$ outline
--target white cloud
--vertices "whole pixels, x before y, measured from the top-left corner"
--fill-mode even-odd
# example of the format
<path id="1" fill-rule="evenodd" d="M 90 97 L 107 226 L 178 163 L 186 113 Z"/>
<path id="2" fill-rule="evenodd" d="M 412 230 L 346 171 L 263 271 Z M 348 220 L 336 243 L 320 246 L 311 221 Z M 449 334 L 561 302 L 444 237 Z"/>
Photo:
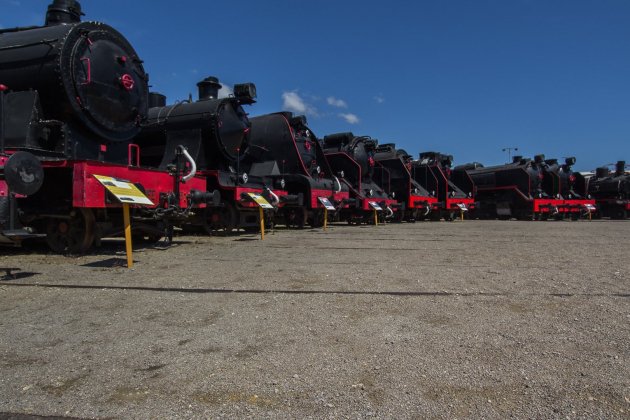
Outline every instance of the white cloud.
<path id="1" fill-rule="evenodd" d="M 384 102 L 385 102 L 385 98 L 381 95 L 378 95 L 373 97 L 376 103 L 381 104 Z"/>
<path id="2" fill-rule="evenodd" d="M 295 113 L 308 115 L 317 116 L 317 110 L 313 106 L 309 104 L 295 91 L 286 91 L 282 93 L 283 105 L 283 109 L 287 111 L 295 112 Z"/>
<path id="3" fill-rule="evenodd" d="M 231 86 L 224 83 L 221 83 L 222 86 L 219 90 L 218 94 L 218 98 L 224 98 L 228 97 L 233 96 L 233 89 Z"/>
<path id="4" fill-rule="evenodd" d="M 357 115 L 350 113 L 340 113 L 339 116 L 340 117 L 344 119 L 347 123 L 352 124 L 358 124 L 360 121 L 359 117 Z"/>
<path id="5" fill-rule="evenodd" d="M 327 103 L 332 106 L 340 108 L 347 108 L 347 104 L 344 100 L 336 98 L 332 96 L 331 96 L 327 98 Z"/>

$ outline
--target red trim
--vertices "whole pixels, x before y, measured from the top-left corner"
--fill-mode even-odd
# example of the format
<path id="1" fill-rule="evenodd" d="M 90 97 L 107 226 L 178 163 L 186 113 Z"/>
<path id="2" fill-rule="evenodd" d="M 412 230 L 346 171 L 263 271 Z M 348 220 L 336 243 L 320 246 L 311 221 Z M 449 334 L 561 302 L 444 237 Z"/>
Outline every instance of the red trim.
<path id="1" fill-rule="evenodd" d="M 288 127 L 291 134 L 291 138 L 297 155 L 304 172 L 307 176 L 311 177 L 310 173 L 306 167 L 302 159 L 295 137 L 295 133 L 289 122 L 284 115 L 281 115 L 287 124 Z"/>
<path id="2" fill-rule="evenodd" d="M 369 203 L 371 202 L 375 202 L 380 205 L 384 202 L 386 207 L 398 203 L 396 200 L 380 198 L 376 197 L 377 198 L 367 198 L 362 200 L 362 209 L 365 210 L 373 210 Z M 395 207 L 393 210 L 396 211 Z"/>
<path id="3" fill-rule="evenodd" d="M 341 202 L 344 200 L 349 198 L 349 192 L 344 192 L 334 193 L 330 190 L 312 189 L 311 192 L 310 203 L 310 207 L 314 209 L 317 208 L 324 208 L 324 207 L 319 200 L 319 197 L 324 197 L 330 199 L 334 202 Z M 341 207 L 348 207 L 347 204 Z"/>
<path id="4" fill-rule="evenodd" d="M 112 208 L 121 207 L 120 203 L 106 203 L 106 194 L 105 189 L 93 175 L 103 175 L 123 179 L 142 186 L 146 196 L 155 204 L 154 208 L 159 206 L 161 193 L 170 193 L 173 189 L 173 177 L 165 172 L 141 168 L 113 165 L 104 163 L 88 161 L 71 162 L 65 161 L 65 165 L 57 165 L 57 167 L 73 167 L 73 206 L 79 208 Z M 187 197 L 192 189 L 206 192 L 206 183 L 204 178 L 195 177 L 180 186 L 179 206 L 184 208 L 188 206 Z M 54 172 L 54 166 L 50 165 L 47 169 Z M 201 204 L 197 207 L 205 207 L 205 204 Z"/>
<path id="5" fill-rule="evenodd" d="M 409 200 L 409 204 L 408 208 L 413 209 L 417 208 L 422 209 L 426 208 L 428 203 L 428 207 L 434 207 L 438 200 L 436 197 L 429 197 L 413 195 L 410 195 Z"/>

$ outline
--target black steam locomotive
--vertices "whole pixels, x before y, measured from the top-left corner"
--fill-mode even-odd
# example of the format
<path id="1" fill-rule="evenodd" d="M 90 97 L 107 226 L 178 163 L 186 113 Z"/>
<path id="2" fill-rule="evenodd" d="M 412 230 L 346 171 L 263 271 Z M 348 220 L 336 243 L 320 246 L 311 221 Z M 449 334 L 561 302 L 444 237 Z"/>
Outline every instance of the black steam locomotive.
<path id="1" fill-rule="evenodd" d="M 375 157 L 376 163 L 374 179 L 384 191 L 400 203 L 401 207 L 397 213 L 397 220 L 403 220 L 411 222 L 427 218 L 438 201 L 436 196 L 430 193 L 411 176 L 412 158 L 404 149 L 396 149 L 395 144 L 390 143 L 377 146 Z"/>
<path id="2" fill-rule="evenodd" d="M 598 209 L 598 215 L 615 219 L 624 219 L 630 216 L 630 173 L 626 172 L 626 165 L 625 161 L 618 161 L 615 166 L 615 170 L 611 171 L 605 166 L 596 169 L 595 173 L 586 174 L 576 173 L 578 179 L 577 184 L 581 186 L 581 190 L 590 195 L 595 199 Z"/>
<path id="3" fill-rule="evenodd" d="M 544 155 L 536 155 L 533 160 L 515 156 L 510 164 L 488 167 L 475 163 L 459 166 L 454 171 L 461 175 L 466 174 L 474 182 L 474 192 L 478 204 L 475 210 L 475 216 L 481 218 L 493 218 L 508 219 L 512 217 L 525 220 L 554 218 L 559 219 L 569 216 L 575 218 L 592 213 L 595 209 L 594 200 L 583 196 L 576 187 L 576 177 L 572 170 L 576 158 L 567 158 L 561 166 L 556 159 L 545 159 Z"/>
<path id="4" fill-rule="evenodd" d="M 350 193 L 350 205 L 339 212 L 340 219 L 351 223 L 372 222 L 375 209 L 380 214 L 382 219 L 392 218 L 399 206 L 397 201 L 382 189 L 374 180 L 376 162 L 374 158 L 378 144 L 376 140 L 366 136 L 356 136 L 351 132 L 328 135 L 323 138 L 324 153 L 333 171 L 348 188 Z"/>
<path id="5" fill-rule="evenodd" d="M 326 199 L 338 210 L 348 206 L 347 202 L 349 197 L 348 187 L 335 176 L 325 156 L 322 147 L 314 133 L 307 125 L 306 116 L 294 116 L 288 112 L 281 112 L 251 118 L 250 155 L 260 161 L 275 160 L 280 166 L 280 174 L 274 177 L 280 177 L 281 183 L 289 194 L 304 197 L 303 207 L 290 207 L 278 213 L 286 224 L 301 227 L 307 222 L 313 227 L 318 227 L 323 224 L 325 204 L 321 200 Z M 335 215 L 329 214 L 330 219 Z"/>
<path id="6" fill-rule="evenodd" d="M 171 172 L 145 170 L 137 165 L 138 149 L 130 142 L 139 132 L 148 108 L 148 77 L 136 52 L 124 36 L 108 25 L 95 22 L 81 22 L 82 9 L 76 0 L 54 0 L 48 7 L 44 26 L 0 29 L 0 242 L 19 244 L 23 239 L 45 236 L 52 250 L 63 252 L 84 252 L 101 237 L 119 230 L 120 204 L 111 197 L 95 177 L 100 175 L 133 181 L 145 192 L 154 205 L 134 212 L 135 219 L 150 223 L 134 225 L 154 238 L 161 237 L 163 229 L 155 222 L 183 218 L 193 204 L 191 198 L 196 190 L 206 191 L 205 181 L 189 176 L 189 181 L 179 189 L 184 163 Z"/>
<path id="7" fill-rule="evenodd" d="M 443 218 L 451 221 L 467 212 L 474 207 L 472 180 L 466 176 L 454 176 L 451 168 L 454 156 L 435 152 L 425 152 L 419 154 L 419 159 L 411 162 L 411 172 L 413 179 L 438 198 L 431 215 L 432 220 Z"/>
<path id="8" fill-rule="evenodd" d="M 205 213 L 199 213 L 199 217 L 189 220 L 188 224 L 202 227 L 208 232 L 219 229 L 230 231 L 236 228 L 256 228 L 259 223 L 258 205 L 248 193 L 260 194 L 276 208 L 301 207 L 301 197 L 287 192 L 284 188 L 284 182 L 278 163 L 271 157 L 261 152 L 265 149 L 251 143 L 251 123 L 242 106 L 254 103 L 256 96 L 255 84 L 250 83 L 234 85 L 234 95 L 224 98 L 217 97 L 221 86 L 216 77 L 209 77 L 198 83 L 199 100 L 195 101 L 186 101 L 167 106 L 165 96 L 155 93 L 151 94 L 154 107 L 150 108 L 147 122 L 136 141 L 142 150 L 142 164 L 164 170 L 171 166 L 176 157 L 172 152 L 174 145 L 184 145 L 196 163 L 197 175 L 206 177 L 208 189 L 219 191 L 222 205 L 214 207 L 207 207 Z M 268 210 L 267 220 L 273 220 L 275 210 Z"/>

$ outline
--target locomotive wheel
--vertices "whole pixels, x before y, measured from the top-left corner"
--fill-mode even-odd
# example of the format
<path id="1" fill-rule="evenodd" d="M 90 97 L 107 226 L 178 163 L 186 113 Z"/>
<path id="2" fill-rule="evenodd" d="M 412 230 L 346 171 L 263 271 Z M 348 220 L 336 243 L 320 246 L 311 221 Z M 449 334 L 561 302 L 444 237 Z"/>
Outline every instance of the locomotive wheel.
<path id="1" fill-rule="evenodd" d="M 206 212 L 204 218 L 205 222 L 203 226 L 204 231 L 209 235 L 214 231 L 222 229 L 227 233 L 231 232 L 237 227 L 238 221 L 238 213 L 235 207 L 229 203 L 225 203 L 225 205 L 218 208 L 206 208 Z"/>
<path id="2" fill-rule="evenodd" d="M 301 207 L 299 208 L 291 208 L 287 209 L 285 215 L 286 223 L 287 227 L 292 227 L 300 229 L 303 229 L 308 217 L 306 208 Z"/>
<path id="3" fill-rule="evenodd" d="M 627 217 L 627 213 L 625 209 L 618 209 L 612 212 L 611 218 L 617 220 L 626 219 Z"/>
<path id="4" fill-rule="evenodd" d="M 95 219 L 94 214 L 91 209 L 86 209 L 82 208 L 73 210 L 69 219 L 49 219 L 46 231 L 46 241 L 49 246 L 54 252 L 59 253 L 82 254 L 89 250 L 95 239 Z"/>
<path id="5" fill-rule="evenodd" d="M 324 211 L 320 210 L 313 210 L 312 215 L 309 219 L 309 223 L 311 227 L 316 228 L 322 227 L 324 223 Z"/>

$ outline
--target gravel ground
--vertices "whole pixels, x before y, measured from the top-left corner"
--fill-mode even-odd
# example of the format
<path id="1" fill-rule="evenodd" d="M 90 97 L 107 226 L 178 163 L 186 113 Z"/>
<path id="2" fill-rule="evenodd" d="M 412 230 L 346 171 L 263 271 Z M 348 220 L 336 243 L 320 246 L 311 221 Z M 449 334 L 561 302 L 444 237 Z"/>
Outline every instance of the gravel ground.
<path id="1" fill-rule="evenodd" d="M 0 417 L 28 418 L 27 414 L 79 418 L 205 418 L 209 417 L 338 418 L 450 418 L 473 417 L 502 418 L 630 418 L 630 267 L 628 248 L 630 221 L 530 222 L 460 221 L 355 227 L 337 225 L 327 230 L 277 231 L 262 242 L 254 235 L 219 237 L 180 236 L 170 249 L 135 246 L 135 268 L 124 269 L 124 247 L 121 241 L 108 241 L 97 253 L 75 258 L 23 250 L 1 249 L 0 266 L 20 267 L 17 277 L 0 280 L 0 413 Z"/>

